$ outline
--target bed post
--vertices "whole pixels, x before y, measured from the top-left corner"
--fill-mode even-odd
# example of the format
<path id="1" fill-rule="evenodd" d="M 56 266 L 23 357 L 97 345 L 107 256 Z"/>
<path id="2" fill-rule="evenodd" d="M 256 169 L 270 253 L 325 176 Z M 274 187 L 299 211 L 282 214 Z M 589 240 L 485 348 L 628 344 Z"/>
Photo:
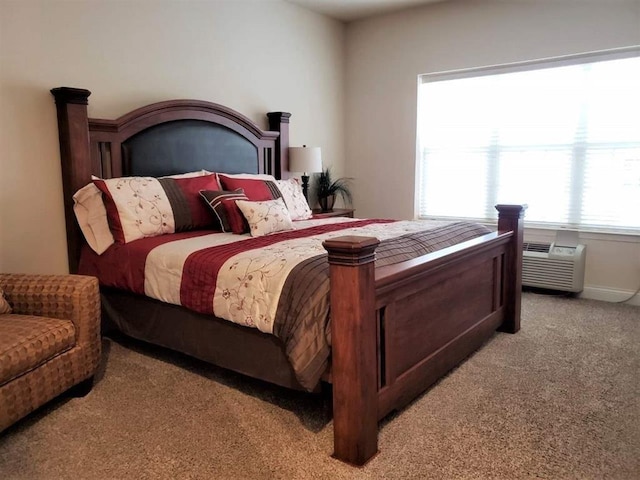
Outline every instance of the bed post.
<path id="1" fill-rule="evenodd" d="M 375 274 L 374 270 L 375 250 L 380 241 L 372 237 L 344 236 L 324 241 L 323 245 L 328 252 L 330 268 L 332 363 L 333 401 L 334 457 L 351 464 L 362 465 L 377 453 L 378 418 L 377 411 L 377 333 L 375 303 Z"/>
<path id="2" fill-rule="evenodd" d="M 81 233 L 73 212 L 73 194 L 91 181 L 91 161 L 87 110 L 88 98 L 91 94 L 90 90 L 65 87 L 51 89 L 56 104 L 60 147 L 67 240 L 68 260 L 70 273 L 77 272 L 81 242 Z"/>
<path id="3" fill-rule="evenodd" d="M 289 170 L 288 159 L 289 137 L 289 125 L 291 113 L 285 112 L 269 112 L 267 114 L 269 121 L 269 130 L 281 133 L 275 143 L 275 154 L 279 162 L 276 162 L 276 168 L 275 177 L 278 179 L 287 179 Z"/>
<path id="4" fill-rule="evenodd" d="M 498 228 L 498 232 L 514 231 L 514 236 L 508 247 L 505 263 L 505 287 L 504 291 L 505 305 L 505 318 L 499 330 L 504 332 L 513 333 L 518 332 L 520 328 L 521 304 L 523 241 L 524 233 L 524 215 L 527 205 L 495 205 L 499 213 Z"/>

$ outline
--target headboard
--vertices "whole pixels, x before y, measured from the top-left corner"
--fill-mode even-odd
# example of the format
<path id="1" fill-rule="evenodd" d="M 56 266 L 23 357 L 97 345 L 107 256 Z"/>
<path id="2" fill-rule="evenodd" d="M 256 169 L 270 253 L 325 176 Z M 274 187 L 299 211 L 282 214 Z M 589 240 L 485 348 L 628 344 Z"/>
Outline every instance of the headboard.
<path id="1" fill-rule="evenodd" d="M 137 109 L 114 120 L 89 119 L 87 109 L 90 90 L 61 87 L 50 90 L 56 101 L 60 146 L 69 267 L 71 273 L 76 272 L 83 238 L 73 212 L 73 194 L 91 181 L 91 175 L 108 178 L 132 175 L 147 176 L 160 176 L 204 169 L 216 172 L 237 173 L 267 173 L 279 178 L 288 178 L 289 112 L 267 112 L 270 131 L 264 131 L 246 117 L 229 108 L 209 102 L 197 100 L 173 100 L 156 103 Z"/>

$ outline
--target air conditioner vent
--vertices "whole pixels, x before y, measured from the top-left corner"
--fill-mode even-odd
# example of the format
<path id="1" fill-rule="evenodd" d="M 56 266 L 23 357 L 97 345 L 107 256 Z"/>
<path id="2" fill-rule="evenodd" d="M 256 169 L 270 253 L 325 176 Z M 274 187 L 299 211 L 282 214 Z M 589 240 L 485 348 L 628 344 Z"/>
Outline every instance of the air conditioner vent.
<path id="1" fill-rule="evenodd" d="M 544 253 L 549 253 L 549 252 L 551 245 L 542 243 L 525 242 L 523 245 L 523 250 L 526 251 Z"/>

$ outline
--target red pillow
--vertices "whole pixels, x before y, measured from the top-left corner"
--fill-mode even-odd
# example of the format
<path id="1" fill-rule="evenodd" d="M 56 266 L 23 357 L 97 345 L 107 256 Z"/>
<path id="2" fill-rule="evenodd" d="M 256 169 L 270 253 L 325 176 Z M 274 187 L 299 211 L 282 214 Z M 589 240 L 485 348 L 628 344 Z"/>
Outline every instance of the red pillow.
<path id="1" fill-rule="evenodd" d="M 263 201 L 275 199 L 281 197 L 281 194 L 277 186 L 273 181 L 258 179 L 251 179 L 225 176 L 224 174 L 218 174 L 218 178 L 223 189 L 230 191 L 235 190 L 239 188 L 243 189 L 244 193 L 250 201 Z"/>

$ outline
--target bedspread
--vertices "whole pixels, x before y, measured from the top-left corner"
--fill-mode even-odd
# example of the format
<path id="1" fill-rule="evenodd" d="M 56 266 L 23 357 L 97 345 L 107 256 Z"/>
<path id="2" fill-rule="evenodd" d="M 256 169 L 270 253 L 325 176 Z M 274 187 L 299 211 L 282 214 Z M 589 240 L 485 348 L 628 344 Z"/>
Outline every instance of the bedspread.
<path id="1" fill-rule="evenodd" d="M 412 258 L 488 233 L 485 226 L 463 222 L 419 222 L 380 220 L 357 220 L 342 218 L 331 218 L 322 220 L 296 222 L 296 230 L 255 238 L 249 236 L 199 231 L 143 239 L 124 245 L 114 245 L 99 258 L 95 256 L 83 257 L 80 268 L 82 273 L 98 276 L 103 285 L 125 289 L 200 312 L 209 314 L 277 336 L 285 344 L 285 352 L 301 386 L 313 391 L 327 367 L 330 349 L 329 298 L 329 268 L 322 242 L 329 238 L 345 235 L 376 236 L 381 242 L 376 251 L 376 266 L 388 265 Z M 118 265 L 114 270 L 108 263 Z"/>

